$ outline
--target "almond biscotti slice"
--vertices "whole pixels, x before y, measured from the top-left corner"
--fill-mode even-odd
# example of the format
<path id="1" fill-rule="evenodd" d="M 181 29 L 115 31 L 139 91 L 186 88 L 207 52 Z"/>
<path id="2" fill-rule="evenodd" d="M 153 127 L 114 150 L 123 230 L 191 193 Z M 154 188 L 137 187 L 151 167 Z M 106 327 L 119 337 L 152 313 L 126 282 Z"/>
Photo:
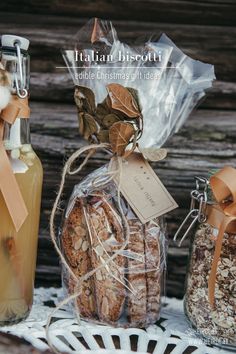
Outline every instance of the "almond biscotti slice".
<path id="1" fill-rule="evenodd" d="M 65 222 L 63 227 L 61 241 L 63 250 L 66 258 L 71 268 L 78 279 L 88 273 L 91 269 L 91 262 L 89 252 L 90 242 L 89 242 L 87 226 L 85 221 L 82 198 L 78 198 L 75 203 L 74 206 Z M 81 292 L 77 299 L 77 303 L 81 316 L 87 318 L 96 318 L 96 307 L 94 295 L 94 287 L 93 278 L 83 281 Z M 76 281 L 69 275 L 68 284 L 69 293 L 72 294 L 76 291 Z"/>
<path id="2" fill-rule="evenodd" d="M 146 324 L 146 311 L 147 295 L 145 267 L 145 261 L 144 238 L 144 228 L 142 224 L 138 219 L 134 218 L 134 219 L 129 220 L 130 233 L 128 247 L 128 251 L 130 251 L 130 255 L 128 258 L 128 270 L 127 279 L 132 291 L 128 291 L 128 319 L 130 323 L 130 326 L 144 327 Z"/>
<path id="3" fill-rule="evenodd" d="M 94 197 L 91 197 L 86 206 L 87 214 L 87 220 L 91 241 L 91 257 L 93 269 L 96 269 L 105 263 L 114 253 L 116 251 L 121 248 L 124 243 L 124 236 L 122 224 L 119 216 L 107 194 L 99 192 L 97 193 L 94 192 Z M 119 319 L 123 311 L 126 293 L 125 288 L 124 268 L 125 266 L 125 256 L 117 255 L 115 259 L 100 269 L 96 271 L 94 278 L 97 308 L 99 319 L 107 323 L 115 324 Z"/>
<path id="4" fill-rule="evenodd" d="M 162 269 L 161 265 L 160 242 L 160 228 L 157 222 L 153 221 L 149 221 L 145 226 L 145 259 L 146 269 L 147 291 L 147 321 L 150 323 L 155 323 L 159 319 L 161 296 L 161 281 Z"/>

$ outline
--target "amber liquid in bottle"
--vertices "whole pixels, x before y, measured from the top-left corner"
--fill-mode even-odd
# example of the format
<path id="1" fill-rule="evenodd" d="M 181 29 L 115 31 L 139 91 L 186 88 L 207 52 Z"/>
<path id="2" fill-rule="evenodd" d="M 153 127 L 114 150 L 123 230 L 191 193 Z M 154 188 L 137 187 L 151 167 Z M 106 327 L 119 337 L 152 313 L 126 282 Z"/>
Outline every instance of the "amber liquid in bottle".
<path id="1" fill-rule="evenodd" d="M 6 204 L 0 189 L 0 325 L 9 325 L 18 322 L 27 317 L 32 306 L 37 252 L 41 197 L 43 175 L 43 171 L 41 163 L 31 146 L 28 114 L 24 118 L 20 116 L 20 110 L 19 115 L 12 125 L 4 122 L 4 131 L 3 142 L 17 182 L 29 214 L 18 232 L 16 230 Z M 23 103 L 27 105 L 27 99 L 29 87 L 29 63 L 30 59 L 27 51 L 29 44 L 28 40 L 21 37 L 9 35 L 3 35 L 1 39 L 2 46 L 0 49 L 0 61 L 1 67 L 5 69 L 11 79 L 10 84 L 12 95 L 17 95 L 19 99 L 19 103 Z M 21 98 L 26 100 L 20 102 Z"/>
<path id="2" fill-rule="evenodd" d="M 17 147 L 11 148 L 11 141 L 7 140 L 6 150 L 9 157 L 20 189 L 28 211 L 28 216 L 20 230 L 16 233 L 13 223 L 1 192 L 0 193 L 0 213 L 1 217 L 0 226 L 0 318 L 0 324 L 11 324 L 19 321 L 27 317 L 32 305 L 36 262 L 38 238 L 39 221 L 41 200 L 41 194 L 43 174 L 42 166 L 40 161 L 29 143 Z M 23 128 L 30 123 L 24 122 Z"/>
<path id="3" fill-rule="evenodd" d="M 15 175 L 27 208 L 29 213 L 26 220 L 18 233 L 16 232 L 1 192 L 0 193 L 0 211 L 1 215 L 0 232 L 0 238 L 1 242 L 0 249 L 0 275 L 1 279 L 0 286 L 0 322 L 5 324 L 15 322 L 25 318 L 28 314 L 32 305 L 32 301 L 34 285 L 34 278 L 37 252 L 38 234 L 41 196 L 42 176 L 42 167 L 40 161 L 32 149 L 28 144 L 28 152 L 24 152 L 20 151 L 19 161 L 24 160 L 29 161 L 28 170 L 24 173 L 16 173 Z M 30 159 L 26 156 L 31 156 Z"/>

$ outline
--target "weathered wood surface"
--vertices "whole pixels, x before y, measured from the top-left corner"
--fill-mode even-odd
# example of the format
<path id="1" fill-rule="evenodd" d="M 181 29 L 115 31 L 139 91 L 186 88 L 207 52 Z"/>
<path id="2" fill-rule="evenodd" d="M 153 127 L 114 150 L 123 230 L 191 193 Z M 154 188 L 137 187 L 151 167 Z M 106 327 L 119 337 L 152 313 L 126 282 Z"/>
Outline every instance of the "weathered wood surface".
<path id="1" fill-rule="evenodd" d="M 66 103 L 70 103 L 74 104 L 73 95 L 73 89 L 72 80 L 68 73 L 37 73 L 32 73 L 31 80 L 31 98 L 38 101 L 43 100 L 51 102 Z M 201 108 L 216 109 L 236 109 L 236 82 L 231 82 L 217 81 L 217 80 L 213 82 L 213 87 L 208 93 L 205 100 L 201 103 Z"/>
<path id="2" fill-rule="evenodd" d="M 34 13 L 60 15 L 66 15 L 72 17 L 92 17 L 96 15 L 98 17 L 113 19 L 119 19 L 145 21 L 171 23 L 185 23 L 207 25 L 211 24 L 228 26 L 235 25 L 235 19 L 236 5 L 234 0 L 221 1 L 219 0 L 195 1 L 189 0 L 120 0 L 98 0 L 94 1 L 82 0 L 77 1 L 71 0 L 53 0 L 49 1 L 29 0 L 24 0 L 20 2 L 16 0 L 9 0 L 0 4 L 0 10 L 6 11 Z"/>
<path id="3" fill-rule="evenodd" d="M 133 44 L 140 36 L 143 41 L 148 39 L 153 35 L 159 36 L 163 31 L 180 47 L 188 54 L 203 61 L 209 62 L 215 65 L 218 80 L 231 82 L 236 80 L 236 58 L 235 54 L 236 46 L 236 27 L 216 26 L 208 26 L 194 25 L 190 22 L 186 24 L 163 23 L 126 21 L 122 19 L 113 22 L 121 39 Z M 80 17 L 48 16 L 35 14 L 9 13 L 0 13 L 0 33 L 16 33 L 20 35 L 25 36 L 31 40 L 32 72 L 57 72 L 59 71 L 55 68 L 63 63 L 60 52 L 60 49 L 65 45 L 68 49 L 68 44 L 73 42 L 71 38 L 86 21 Z"/>
<path id="4" fill-rule="evenodd" d="M 31 81 L 32 141 L 43 162 L 45 173 L 36 283 L 42 285 L 60 285 L 60 270 L 57 257 L 50 241 L 48 220 L 59 183 L 62 166 L 69 154 L 84 143 L 78 134 L 76 112 L 73 102 L 73 93 L 72 82 L 65 70 L 60 70 L 55 67 L 64 65 L 59 49 L 71 42 L 71 38 L 89 17 L 99 16 L 112 19 L 121 39 L 133 43 L 139 36 L 146 40 L 153 34 L 164 32 L 171 37 L 173 41 L 189 55 L 200 60 L 212 63 L 216 66 L 217 81 L 198 111 L 195 112 L 178 134 L 170 139 L 167 145 L 169 152 L 168 159 L 153 167 L 181 207 L 168 216 L 168 229 L 171 238 L 187 211 L 189 200 L 189 193 L 194 184 L 193 179 L 194 175 L 207 175 L 207 171 L 212 168 L 219 168 L 226 164 L 236 165 L 236 90 L 236 2 L 232 0 L 223 1 L 217 0 L 196 1 L 186 0 L 130 0 L 110 1 L 106 0 L 90 1 L 81 0 L 76 2 L 72 0 L 21 0 L 0 1 L 0 34 L 13 33 L 28 37 L 31 41 L 31 61 L 32 77 Z M 180 250 L 171 241 L 169 251 L 167 295 L 183 296 L 183 285 L 186 269 L 188 250 L 188 240 Z M 79 176 L 70 177 L 67 182 L 64 198 L 68 198 L 73 185 L 79 181 L 83 175 L 107 162 L 106 156 L 99 154 L 89 162 L 86 170 Z"/>

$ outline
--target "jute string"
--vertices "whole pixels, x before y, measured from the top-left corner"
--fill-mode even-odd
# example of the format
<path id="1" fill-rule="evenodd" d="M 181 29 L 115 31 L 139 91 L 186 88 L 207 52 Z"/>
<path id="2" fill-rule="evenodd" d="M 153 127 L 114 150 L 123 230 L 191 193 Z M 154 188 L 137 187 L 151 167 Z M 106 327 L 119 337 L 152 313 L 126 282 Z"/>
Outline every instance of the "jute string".
<path id="1" fill-rule="evenodd" d="M 50 337 L 50 324 L 55 313 L 62 307 L 71 301 L 76 299 L 81 293 L 81 287 L 84 281 L 88 280 L 91 277 L 99 270 L 103 268 L 107 268 L 108 264 L 114 260 L 127 246 L 129 242 L 129 236 L 130 234 L 129 225 L 121 204 L 121 199 L 120 184 L 122 176 L 122 158 L 114 156 L 111 159 L 110 166 L 118 164 L 118 168 L 116 169 L 111 168 L 102 175 L 103 179 L 97 181 L 96 177 L 92 184 L 98 188 L 105 185 L 116 178 L 117 190 L 117 199 L 118 207 L 122 222 L 125 234 L 125 241 L 119 250 L 115 251 L 113 255 L 108 257 L 108 259 L 104 260 L 102 264 L 95 269 L 92 270 L 83 276 L 77 278 L 67 262 L 57 242 L 57 238 L 54 225 L 55 218 L 64 188 L 66 177 L 67 174 L 72 175 L 79 173 L 87 163 L 90 157 L 99 149 L 106 150 L 109 148 L 109 144 L 103 144 L 94 144 L 83 147 L 74 152 L 67 161 L 63 169 L 61 181 L 58 193 L 55 201 L 53 207 L 50 219 L 50 234 L 53 245 L 60 258 L 62 264 L 68 272 L 75 282 L 76 285 L 74 293 L 70 295 L 58 304 L 48 317 L 46 328 L 46 338 L 49 345 L 53 352 L 57 354 L 60 354 L 54 346 Z M 72 166 L 79 157 L 86 152 L 88 152 L 84 160 L 78 168 L 72 170 Z M 76 308 L 76 313 L 78 324 L 81 325 L 81 321 L 78 307 L 75 300 Z"/>

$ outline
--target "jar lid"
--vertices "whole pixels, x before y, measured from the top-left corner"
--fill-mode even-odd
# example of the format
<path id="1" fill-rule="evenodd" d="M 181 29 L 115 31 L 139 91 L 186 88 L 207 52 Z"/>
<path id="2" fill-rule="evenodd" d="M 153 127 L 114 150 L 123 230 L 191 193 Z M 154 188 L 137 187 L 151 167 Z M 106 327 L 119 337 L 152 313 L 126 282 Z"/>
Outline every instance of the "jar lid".
<path id="1" fill-rule="evenodd" d="M 15 44 L 18 43 L 20 47 L 20 49 L 27 51 L 29 46 L 29 40 L 23 37 L 18 36 L 14 35 L 2 35 L 1 38 L 1 43 L 2 47 L 14 48 Z"/>

